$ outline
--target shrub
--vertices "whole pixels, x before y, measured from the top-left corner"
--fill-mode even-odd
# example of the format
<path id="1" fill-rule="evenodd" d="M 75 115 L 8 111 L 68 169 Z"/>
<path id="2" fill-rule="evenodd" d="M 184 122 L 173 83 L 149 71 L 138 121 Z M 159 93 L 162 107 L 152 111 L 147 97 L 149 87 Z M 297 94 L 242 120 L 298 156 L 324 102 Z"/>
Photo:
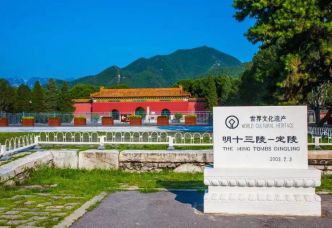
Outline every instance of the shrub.
<path id="1" fill-rule="evenodd" d="M 34 117 L 32 116 L 25 116 L 23 117 L 21 118 L 26 120 L 29 119 L 35 120 L 34 119 Z"/>
<path id="2" fill-rule="evenodd" d="M 182 113 L 175 113 L 175 119 L 179 120 L 183 117 Z"/>
<path id="3" fill-rule="evenodd" d="M 94 122 L 98 122 L 100 118 L 99 114 L 97 113 L 93 113 L 92 118 L 92 119 Z"/>
<path id="4" fill-rule="evenodd" d="M 142 116 L 138 115 L 130 115 L 129 118 L 132 119 L 142 119 Z"/>
<path id="5" fill-rule="evenodd" d="M 75 116 L 75 119 L 86 119 L 86 117 L 84 116 Z"/>

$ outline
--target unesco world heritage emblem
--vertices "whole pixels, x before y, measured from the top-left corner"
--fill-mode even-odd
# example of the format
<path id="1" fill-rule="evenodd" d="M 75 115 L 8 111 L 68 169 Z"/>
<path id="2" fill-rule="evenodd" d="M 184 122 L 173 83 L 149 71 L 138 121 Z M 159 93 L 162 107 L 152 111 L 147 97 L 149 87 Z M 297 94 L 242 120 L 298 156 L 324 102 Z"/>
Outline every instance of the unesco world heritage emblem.
<path id="1" fill-rule="evenodd" d="M 227 117 L 225 121 L 225 125 L 230 129 L 234 129 L 238 127 L 239 123 L 239 119 L 235 116 L 233 115 L 231 115 Z"/>

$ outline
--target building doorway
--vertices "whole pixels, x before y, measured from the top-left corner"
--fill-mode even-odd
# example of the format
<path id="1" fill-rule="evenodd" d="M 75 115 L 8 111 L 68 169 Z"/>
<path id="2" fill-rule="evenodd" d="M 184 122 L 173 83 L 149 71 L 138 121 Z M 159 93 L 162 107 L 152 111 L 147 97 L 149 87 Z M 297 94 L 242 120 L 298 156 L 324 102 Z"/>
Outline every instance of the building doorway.
<path id="1" fill-rule="evenodd" d="M 167 109 L 163 109 L 161 112 L 161 116 L 167 116 L 169 118 L 171 114 L 171 112 Z"/>
<path id="2" fill-rule="evenodd" d="M 142 116 L 140 117 L 145 118 L 146 114 L 145 109 L 141 107 L 137 107 L 139 108 L 136 108 L 135 113 L 135 115 Z"/>
<path id="3" fill-rule="evenodd" d="M 119 112 L 119 111 L 115 109 L 111 111 L 113 112 L 111 113 L 112 115 L 113 120 L 119 120 L 119 115 L 120 117 Z"/>

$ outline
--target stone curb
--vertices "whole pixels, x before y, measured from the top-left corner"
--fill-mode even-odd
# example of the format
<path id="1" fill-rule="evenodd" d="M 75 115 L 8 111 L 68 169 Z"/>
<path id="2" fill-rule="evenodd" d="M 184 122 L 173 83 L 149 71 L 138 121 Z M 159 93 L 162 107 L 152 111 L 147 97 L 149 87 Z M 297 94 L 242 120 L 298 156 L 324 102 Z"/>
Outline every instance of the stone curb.
<path id="1" fill-rule="evenodd" d="M 0 183 L 3 183 L 20 175 L 21 174 L 25 173 L 26 171 L 30 169 L 34 169 L 38 166 L 42 165 L 46 165 L 54 161 L 51 153 L 49 152 L 35 152 L 31 154 L 13 161 L 9 163 L 5 164 L 0 167 Z"/>
<path id="2" fill-rule="evenodd" d="M 316 192 L 316 194 L 321 195 L 328 195 L 332 194 L 332 192 L 321 191 L 317 191 L 319 192 Z"/>
<path id="3" fill-rule="evenodd" d="M 83 204 L 80 208 L 76 209 L 73 213 L 68 216 L 62 221 L 57 225 L 53 227 L 55 228 L 61 228 L 70 227 L 72 224 L 86 213 L 88 208 L 104 199 L 108 194 L 109 193 L 103 192 L 98 195 L 94 197 L 90 200 Z"/>
<path id="4" fill-rule="evenodd" d="M 184 192 L 191 192 L 204 191 L 208 188 L 200 187 L 202 188 L 188 189 L 175 189 L 159 188 L 152 188 L 147 190 L 153 190 L 163 192 L 175 192 L 179 191 Z M 119 188 L 113 189 L 111 190 L 120 191 L 134 191 L 145 190 L 145 188 L 131 187 L 127 187 L 129 188 Z"/>

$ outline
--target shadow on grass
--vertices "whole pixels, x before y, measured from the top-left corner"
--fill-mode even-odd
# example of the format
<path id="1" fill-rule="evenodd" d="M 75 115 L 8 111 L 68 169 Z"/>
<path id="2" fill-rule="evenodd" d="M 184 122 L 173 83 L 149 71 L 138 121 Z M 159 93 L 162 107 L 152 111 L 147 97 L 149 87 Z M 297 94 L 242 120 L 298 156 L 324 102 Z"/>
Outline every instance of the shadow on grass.
<path id="1" fill-rule="evenodd" d="M 175 195 L 175 200 L 184 204 L 190 204 L 192 208 L 194 208 L 199 211 L 203 212 L 204 193 L 204 189 L 206 189 L 202 181 L 162 181 L 162 180 L 157 182 L 158 185 L 167 189 L 167 190 Z"/>

